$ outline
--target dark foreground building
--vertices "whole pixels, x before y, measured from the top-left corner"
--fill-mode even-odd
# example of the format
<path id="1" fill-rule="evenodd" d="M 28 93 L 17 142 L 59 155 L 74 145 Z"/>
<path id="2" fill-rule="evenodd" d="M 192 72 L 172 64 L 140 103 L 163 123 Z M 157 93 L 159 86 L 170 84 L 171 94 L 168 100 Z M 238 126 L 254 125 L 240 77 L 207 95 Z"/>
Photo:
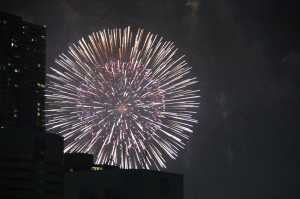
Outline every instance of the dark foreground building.
<path id="1" fill-rule="evenodd" d="M 65 156 L 65 163 L 67 161 L 67 165 L 65 164 L 64 185 L 64 189 L 65 199 L 183 199 L 183 175 L 179 174 L 148 170 L 129 170 L 119 169 L 113 166 L 99 165 L 93 165 L 91 155 L 87 154 L 85 158 L 83 154 L 78 154 L 78 159 L 76 162 L 76 154 L 68 157 Z M 72 168 L 72 163 L 74 164 Z"/>
<path id="2" fill-rule="evenodd" d="M 53 134 L 35 132 L 12 128 L 0 128 L 0 199 L 39 199 L 63 199 L 63 140 L 59 135 Z"/>
<path id="3" fill-rule="evenodd" d="M 0 125 L 17 127 L 22 128 L 34 129 L 40 131 L 44 131 L 44 110 L 45 68 L 45 57 L 46 31 L 45 27 L 25 22 L 20 17 L 1 12 L 0 13 Z"/>

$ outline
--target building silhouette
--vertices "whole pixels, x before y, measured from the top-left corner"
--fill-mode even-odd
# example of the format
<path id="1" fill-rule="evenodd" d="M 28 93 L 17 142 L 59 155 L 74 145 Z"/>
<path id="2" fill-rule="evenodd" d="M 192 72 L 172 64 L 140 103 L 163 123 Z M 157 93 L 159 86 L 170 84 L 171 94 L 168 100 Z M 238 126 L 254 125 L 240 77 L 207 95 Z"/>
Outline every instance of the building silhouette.
<path id="1" fill-rule="evenodd" d="M 15 199 L 20 198 L 63 199 L 63 140 L 59 135 L 44 133 L 44 113 L 45 101 L 44 97 L 45 81 L 45 55 L 46 33 L 45 27 L 25 22 L 20 17 L 5 13 L 0 12 L 0 199 L 8 198 Z"/>
<path id="2" fill-rule="evenodd" d="M 46 133 L 35 132 L 31 130 L 27 130 L 7 127 L 3 128 L 0 128 L 0 199 L 8 198 L 13 199 L 40 199 L 63 199 L 63 140 L 59 135 Z"/>
<path id="3" fill-rule="evenodd" d="M 165 172 L 138 169 L 126 170 L 120 169 L 116 166 L 93 164 L 93 156 L 89 154 L 67 154 L 63 159 L 63 140 L 59 135 L 44 133 L 44 117 L 45 101 L 44 97 L 45 83 L 45 57 L 46 31 L 45 27 L 25 22 L 20 17 L 0 12 L 0 198 L 16 198 L 71 199 L 153 199 L 183 199 L 183 175 Z"/>
<path id="4" fill-rule="evenodd" d="M 183 199 L 183 175 L 165 172 L 142 169 L 119 169 L 115 166 L 103 165 L 97 165 L 93 164 L 93 157 L 89 154 L 78 154 L 65 154 L 64 161 L 64 166 L 65 170 L 64 177 L 64 198 L 67 199 Z"/>
<path id="5" fill-rule="evenodd" d="M 45 101 L 44 97 L 45 81 L 45 55 L 46 33 L 45 27 L 25 22 L 20 17 L 5 13 L 0 12 L 0 126 L 10 126 L 22 128 L 34 129 L 38 131 L 44 131 L 44 113 Z"/>

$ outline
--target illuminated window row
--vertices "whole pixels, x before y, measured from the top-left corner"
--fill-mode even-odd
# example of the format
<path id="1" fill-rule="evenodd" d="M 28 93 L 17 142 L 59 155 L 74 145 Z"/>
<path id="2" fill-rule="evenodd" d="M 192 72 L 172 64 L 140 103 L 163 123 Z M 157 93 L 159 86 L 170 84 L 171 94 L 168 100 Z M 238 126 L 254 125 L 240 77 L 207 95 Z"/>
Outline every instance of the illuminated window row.
<path id="1" fill-rule="evenodd" d="M 37 83 L 37 85 L 38 87 L 45 88 L 45 85 L 41 83 Z"/>
<path id="2" fill-rule="evenodd" d="M 5 20 L 1 20 L 0 18 L 0 24 L 7 24 L 9 23 Z"/>
<path id="3" fill-rule="evenodd" d="M 91 170 L 95 171 L 99 171 L 103 170 L 103 167 L 98 166 L 95 166 L 91 167 Z M 70 167 L 69 172 L 74 172 L 74 170 L 75 169 L 71 168 Z"/>
<path id="4" fill-rule="evenodd" d="M 91 167 L 91 170 L 97 171 L 102 170 L 104 169 L 101 167 Z"/>
<path id="5" fill-rule="evenodd" d="M 11 46 L 14 47 L 18 47 L 17 44 L 17 40 L 13 38 L 11 40 Z"/>

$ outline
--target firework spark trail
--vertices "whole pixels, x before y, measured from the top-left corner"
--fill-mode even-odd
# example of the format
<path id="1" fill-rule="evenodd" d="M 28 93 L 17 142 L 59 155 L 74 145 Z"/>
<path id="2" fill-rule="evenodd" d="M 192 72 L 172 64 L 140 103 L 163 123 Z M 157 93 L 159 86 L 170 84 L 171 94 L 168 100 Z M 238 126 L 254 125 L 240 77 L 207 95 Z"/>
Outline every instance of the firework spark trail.
<path id="1" fill-rule="evenodd" d="M 56 61 L 56 67 L 51 67 L 51 73 L 47 75 L 51 80 L 48 86 L 46 95 L 49 108 L 46 113 L 48 131 L 54 129 L 63 136 L 66 142 L 65 152 L 77 152 L 92 153 L 96 155 L 96 164 L 116 164 L 122 168 L 137 168 L 143 166 L 148 169 L 152 167 L 165 168 L 165 155 L 175 160 L 179 150 L 185 147 L 184 140 L 188 139 L 188 134 L 192 132 L 192 124 L 198 121 L 191 118 L 199 104 L 195 101 L 198 90 L 188 90 L 187 88 L 197 82 L 195 78 L 185 79 L 191 68 L 186 67 L 187 63 L 183 60 L 184 56 L 174 59 L 177 50 L 172 42 L 166 42 L 149 33 L 144 38 L 142 30 L 138 30 L 135 39 L 128 26 L 123 32 L 119 29 L 110 29 L 93 33 L 86 41 L 83 37 L 78 43 L 69 47 L 68 55 L 61 54 Z"/>

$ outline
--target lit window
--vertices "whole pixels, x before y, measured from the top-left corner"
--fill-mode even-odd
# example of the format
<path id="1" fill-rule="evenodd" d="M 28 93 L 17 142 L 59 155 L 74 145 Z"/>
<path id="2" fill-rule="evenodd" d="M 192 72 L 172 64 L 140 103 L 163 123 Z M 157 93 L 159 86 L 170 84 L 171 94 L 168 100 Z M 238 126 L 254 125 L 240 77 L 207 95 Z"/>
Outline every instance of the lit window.
<path id="1" fill-rule="evenodd" d="M 37 116 L 40 116 L 40 114 L 41 113 L 37 112 Z"/>
<path id="2" fill-rule="evenodd" d="M 91 170 L 97 171 L 102 170 L 104 169 L 101 167 L 91 167 Z"/>
<path id="3" fill-rule="evenodd" d="M 37 102 L 37 106 L 40 106 L 40 104 L 41 103 Z"/>
<path id="4" fill-rule="evenodd" d="M 15 119 L 17 116 L 17 114 L 14 114 Z"/>
<path id="5" fill-rule="evenodd" d="M 37 64 L 37 67 L 40 68 L 41 66 L 41 64 Z"/>
<path id="6" fill-rule="evenodd" d="M 14 87 L 18 87 L 17 83 L 16 85 L 15 83 Z"/>
<path id="7" fill-rule="evenodd" d="M 70 167 L 69 172 L 73 172 L 74 170 L 75 169 L 71 168 Z"/>
<path id="8" fill-rule="evenodd" d="M 11 46 L 14 46 L 14 43 L 11 43 Z"/>

